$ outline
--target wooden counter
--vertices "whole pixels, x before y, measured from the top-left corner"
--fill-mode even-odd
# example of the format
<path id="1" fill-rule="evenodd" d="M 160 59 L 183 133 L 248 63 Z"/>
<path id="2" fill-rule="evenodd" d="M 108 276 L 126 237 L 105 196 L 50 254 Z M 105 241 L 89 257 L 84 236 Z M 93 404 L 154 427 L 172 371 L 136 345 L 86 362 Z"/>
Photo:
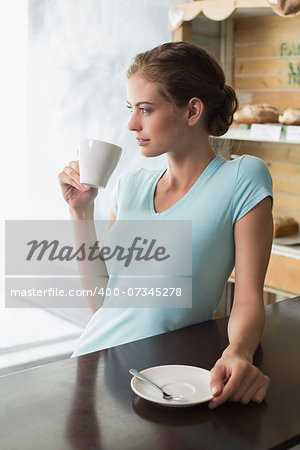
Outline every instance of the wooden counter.
<path id="1" fill-rule="evenodd" d="M 174 408 L 160 407 L 136 396 L 131 390 L 129 369 L 133 367 L 139 369 L 167 364 L 186 364 L 210 369 L 227 345 L 227 318 L 207 322 L 105 350 L 5 376 L 0 378 L 1 400 L 0 412 L 1 422 L 0 448 L 4 450 L 12 449 L 33 450 L 69 450 L 73 449 L 132 450 L 180 450 L 184 449 L 245 450 L 287 449 L 300 442 L 299 381 L 300 297 L 266 306 L 266 323 L 261 342 L 254 359 L 256 365 L 271 378 L 271 384 L 265 400 L 262 404 L 251 403 L 247 405 L 229 402 L 214 410 L 209 410 L 207 404 L 186 408 Z"/>

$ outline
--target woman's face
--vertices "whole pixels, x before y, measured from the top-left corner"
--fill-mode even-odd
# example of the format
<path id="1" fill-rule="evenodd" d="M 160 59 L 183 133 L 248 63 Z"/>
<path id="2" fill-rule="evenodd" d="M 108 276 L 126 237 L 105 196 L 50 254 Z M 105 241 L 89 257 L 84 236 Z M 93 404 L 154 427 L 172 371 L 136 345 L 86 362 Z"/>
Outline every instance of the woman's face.
<path id="1" fill-rule="evenodd" d="M 157 156 L 165 153 L 183 151 L 188 128 L 186 121 L 187 114 L 185 108 L 177 108 L 173 103 L 166 101 L 159 91 L 159 87 L 158 83 L 148 81 L 136 74 L 128 79 L 128 106 L 132 113 L 128 126 L 129 130 L 135 132 L 137 143 L 141 149 L 141 153 L 145 156 Z"/>

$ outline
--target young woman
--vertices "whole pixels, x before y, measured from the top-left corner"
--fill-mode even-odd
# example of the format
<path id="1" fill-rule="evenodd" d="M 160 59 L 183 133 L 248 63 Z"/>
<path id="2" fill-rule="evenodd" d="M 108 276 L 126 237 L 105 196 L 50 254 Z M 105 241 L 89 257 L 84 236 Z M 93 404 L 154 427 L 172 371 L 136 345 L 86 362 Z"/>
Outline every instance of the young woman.
<path id="1" fill-rule="evenodd" d="M 121 176 L 115 191 L 111 219 L 180 220 L 192 220 L 193 270 L 193 307 L 183 309 L 167 308 L 101 308 L 94 314 L 80 340 L 75 355 L 83 354 L 211 319 L 219 301 L 227 279 L 235 265 L 235 294 L 228 327 L 229 344 L 212 370 L 211 386 L 213 398 L 209 405 L 213 408 L 228 400 L 246 404 L 251 401 L 263 402 L 270 380 L 253 365 L 253 355 L 258 345 L 264 324 L 263 285 L 272 243 L 272 181 L 266 165 L 258 158 L 247 156 L 228 161 L 216 155 L 210 143 L 209 135 L 220 136 L 227 131 L 237 106 L 236 95 L 232 88 L 225 84 L 224 74 L 217 60 L 209 53 L 196 45 L 182 42 L 164 44 L 144 53 L 137 55 L 128 71 L 128 106 L 132 114 L 127 128 L 135 134 L 142 155 L 149 157 L 167 154 L 168 166 L 162 170 L 132 170 Z M 80 185 L 78 162 L 71 162 L 59 176 L 64 197 L 68 203 L 73 220 L 93 219 L 93 203 L 98 191 Z"/>

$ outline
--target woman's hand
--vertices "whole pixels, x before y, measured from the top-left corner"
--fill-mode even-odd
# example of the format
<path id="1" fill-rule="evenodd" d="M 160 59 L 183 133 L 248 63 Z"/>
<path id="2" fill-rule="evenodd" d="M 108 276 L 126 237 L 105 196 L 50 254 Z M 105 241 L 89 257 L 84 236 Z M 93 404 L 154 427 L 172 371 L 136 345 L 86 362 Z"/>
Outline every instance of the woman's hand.
<path id="1" fill-rule="evenodd" d="M 71 161 L 68 166 L 65 166 L 62 172 L 58 176 L 64 198 L 69 205 L 70 209 L 74 211 L 78 211 L 87 210 L 93 202 L 98 193 L 98 189 L 89 187 L 84 185 L 80 184 L 80 178 L 79 165 L 78 161 Z"/>
<path id="2" fill-rule="evenodd" d="M 240 402 L 247 405 L 250 401 L 261 403 L 264 399 L 270 383 L 270 379 L 266 376 L 256 367 L 252 363 L 251 359 L 237 354 L 226 354 L 226 349 L 222 356 L 216 363 L 211 372 L 211 380 L 210 384 L 213 397 L 208 406 L 212 409 L 220 405 L 226 401 Z"/>

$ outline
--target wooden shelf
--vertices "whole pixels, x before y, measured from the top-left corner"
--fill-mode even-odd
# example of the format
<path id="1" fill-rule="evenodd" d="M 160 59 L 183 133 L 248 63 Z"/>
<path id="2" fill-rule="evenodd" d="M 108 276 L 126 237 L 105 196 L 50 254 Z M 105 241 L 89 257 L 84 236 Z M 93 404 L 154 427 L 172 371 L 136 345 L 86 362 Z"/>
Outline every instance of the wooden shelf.
<path id="1" fill-rule="evenodd" d="M 292 259 L 300 260 L 300 245 L 291 246 L 281 245 L 273 243 L 272 248 L 272 254 L 282 256 L 289 258 L 294 258 Z"/>
<path id="2" fill-rule="evenodd" d="M 267 142 L 284 143 L 300 145 L 300 141 L 295 141 L 287 140 L 285 131 L 281 132 L 281 135 L 280 140 L 263 139 L 259 139 L 251 137 L 250 134 L 250 129 L 244 129 L 232 128 L 228 130 L 228 131 L 225 135 L 218 137 L 221 139 L 242 140 L 248 141 Z"/>

